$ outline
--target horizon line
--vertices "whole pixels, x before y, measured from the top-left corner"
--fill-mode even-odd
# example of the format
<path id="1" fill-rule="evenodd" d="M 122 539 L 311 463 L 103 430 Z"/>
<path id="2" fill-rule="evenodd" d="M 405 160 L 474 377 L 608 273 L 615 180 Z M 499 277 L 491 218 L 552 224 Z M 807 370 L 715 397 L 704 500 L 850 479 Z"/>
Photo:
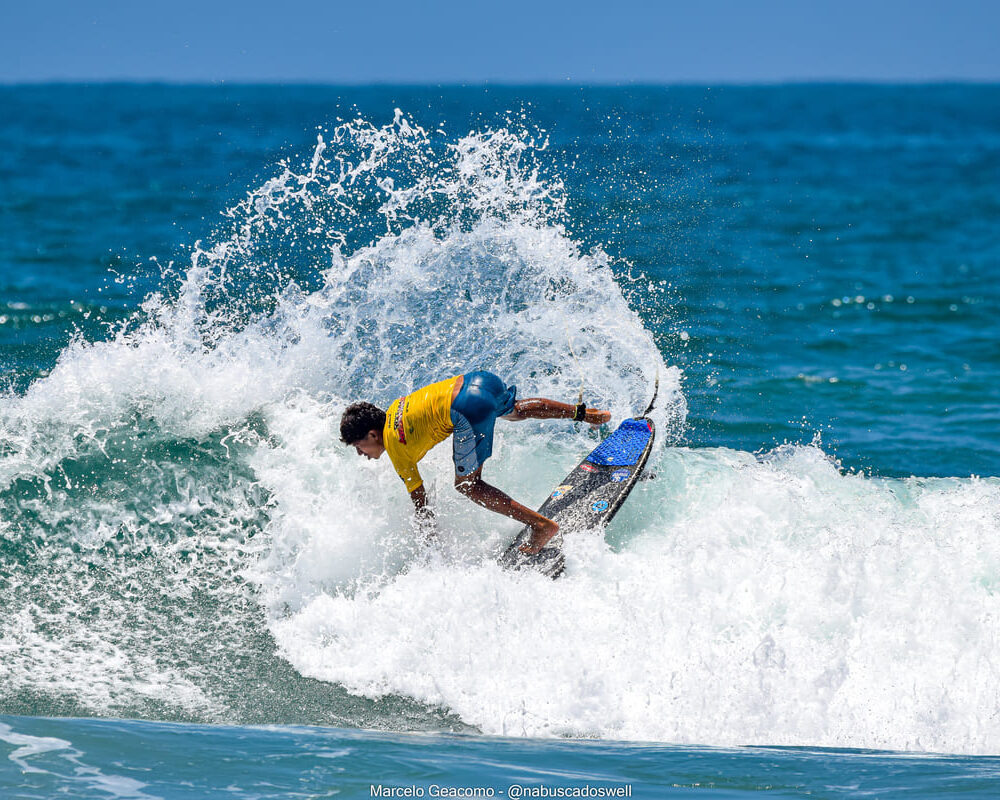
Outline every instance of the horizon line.
<path id="1" fill-rule="evenodd" d="M 377 88 L 432 88 L 455 89 L 496 88 L 600 88 L 604 89 L 627 88 L 757 88 L 787 86 L 885 86 L 914 87 L 967 85 L 988 87 L 1000 85 L 1000 78 L 939 77 L 935 78 L 840 78 L 836 77 L 738 80 L 729 78 L 716 80 L 688 79 L 672 81 L 657 81 L 641 79 L 596 81 L 549 80 L 527 81 L 487 80 L 471 81 L 406 81 L 384 80 L 362 81 L 332 81 L 312 79 L 181 79 L 145 77 L 141 78 L 47 78 L 8 80 L 0 78 L 0 87 L 8 88 L 19 87 L 68 86 L 84 87 L 113 86 L 146 86 L 206 88 L 239 87 L 339 88 L 346 89 Z"/>

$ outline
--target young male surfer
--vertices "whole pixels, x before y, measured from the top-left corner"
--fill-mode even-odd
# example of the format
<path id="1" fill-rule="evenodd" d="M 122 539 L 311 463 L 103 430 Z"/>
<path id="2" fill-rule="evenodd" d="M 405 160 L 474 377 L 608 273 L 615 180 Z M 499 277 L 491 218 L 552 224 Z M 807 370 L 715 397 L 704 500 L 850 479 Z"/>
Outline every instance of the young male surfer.
<path id="1" fill-rule="evenodd" d="M 394 467 L 404 482 L 419 516 L 430 515 L 426 495 L 417 464 L 433 446 L 452 436 L 456 489 L 476 503 L 531 527 L 531 540 L 520 549 L 527 554 L 537 554 L 558 531 L 558 524 L 515 501 L 498 489 L 482 481 L 482 464 L 491 456 L 495 422 L 497 418 L 513 421 L 528 419 L 571 419 L 597 425 L 609 422 L 610 412 L 543 398 L 516 399 L 516 386 L 506 386 L 498 376 L 486 371 L 476 371 L 428 385 L 394 401 L 385 412 L 368 402 L 355 402 L 344 411 L 340 428 L 342 441 L 370 459 L 378 459 L 386 451 Z"/>

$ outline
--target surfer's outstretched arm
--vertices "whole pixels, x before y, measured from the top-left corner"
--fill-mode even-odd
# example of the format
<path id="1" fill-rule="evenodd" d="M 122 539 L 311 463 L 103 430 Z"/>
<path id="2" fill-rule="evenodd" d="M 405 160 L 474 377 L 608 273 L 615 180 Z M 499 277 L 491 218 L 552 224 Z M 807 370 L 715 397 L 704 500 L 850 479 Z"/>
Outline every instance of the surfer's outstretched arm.
<path id="1" fill-rule="evenodd" d="M 522 399 L 515 402 L 513 411 L 501 418 L 510 421 L 519 421 L 530 418 L 539 419 L 577 419 L 578 406 L 542 397 L 535 397 Z M 608 411 L 590 408 L 586 408 L 582 421 L 596 426 L 610 421 L 612 415 Z"/>
<path id="2" fill-rule="evenodd" d="M 455 485 L 457 490 L 479 505 L 513 519 L 532 528 L 531 542 L 521 548 L 525 553 L 532 554 L 539 552 L 558 531 L 558 524 L 536 512 L 518 503 L 500 490 L 484 482 L 481 478 L 481 468 L 467 476 L 456 476 Z"/>

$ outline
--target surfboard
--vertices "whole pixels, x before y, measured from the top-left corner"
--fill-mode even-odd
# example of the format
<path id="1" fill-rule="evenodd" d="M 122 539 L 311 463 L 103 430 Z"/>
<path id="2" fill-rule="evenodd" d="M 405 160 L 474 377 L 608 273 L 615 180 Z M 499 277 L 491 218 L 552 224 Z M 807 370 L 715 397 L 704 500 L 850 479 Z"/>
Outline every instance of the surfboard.
<path id="1" fill-rule="evenodd" d="M 655 436 L 654 423 L 646 416 L 654 406 L 652 401 L 642 416 L 624 420 L 615 431 L 582 460 L 550 494 L 537 511 L 558 523 L 561 529 L 539 553 L 529 556 L 518 549 L 531 539 L 531 529 L 526 525 L 498 560 L 502 567 L 512 569 L 534 569 L 554 579 L 564 572 L 563 539 L 574 532 L 608 525 L 638 481 L 648 459 Z"/>

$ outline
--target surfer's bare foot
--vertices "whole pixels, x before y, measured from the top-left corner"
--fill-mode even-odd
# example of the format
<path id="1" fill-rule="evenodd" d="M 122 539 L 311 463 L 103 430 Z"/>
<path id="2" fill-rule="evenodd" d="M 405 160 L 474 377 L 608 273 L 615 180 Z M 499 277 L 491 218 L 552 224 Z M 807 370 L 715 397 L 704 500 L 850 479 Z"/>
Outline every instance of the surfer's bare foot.
<path id="1" fill-rule="evenodd" d="M 585 413 L 584 417 L 584 421 L 592 425 L 599 425 L 607 423 L 611 420 L 611 413 L 605 410 L 591 409 L 588 408 Z"/>
<path id="2" fill-rule="evenodd" d="M 519 548 L 520 552 L 530 555 L 534 555 L 541 551 L 555 535 L 559 529 L 558 524 L 550 520 L 546 520 L 538 526 L 533 528 L 530 542 L 523 545 Z"/>

